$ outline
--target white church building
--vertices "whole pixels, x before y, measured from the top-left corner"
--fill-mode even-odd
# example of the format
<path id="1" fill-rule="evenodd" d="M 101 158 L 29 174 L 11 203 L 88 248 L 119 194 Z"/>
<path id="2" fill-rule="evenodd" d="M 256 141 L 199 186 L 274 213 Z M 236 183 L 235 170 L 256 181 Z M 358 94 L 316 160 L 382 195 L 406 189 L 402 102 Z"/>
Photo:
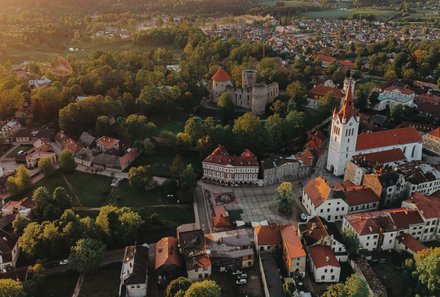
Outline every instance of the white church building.
<path id="1" fill-rule="evenodd" d="M 401 149 L 408 161 L 421 160 L 423 147 L 422 138 L 418 133 L 416 129 L 412 127 L 387 130 L 385 131 L 358 134 L 360 119 L 353 106 L 353 95 L 352 88 L 348 87 L 344 101 L 340 110 L 333 113 L 331 127 L 329 148 L 326 168 L 331 172 L 337 176 L 343 176 L 347 160 L 348 162 L 353 156 L 396 149 Z"/>

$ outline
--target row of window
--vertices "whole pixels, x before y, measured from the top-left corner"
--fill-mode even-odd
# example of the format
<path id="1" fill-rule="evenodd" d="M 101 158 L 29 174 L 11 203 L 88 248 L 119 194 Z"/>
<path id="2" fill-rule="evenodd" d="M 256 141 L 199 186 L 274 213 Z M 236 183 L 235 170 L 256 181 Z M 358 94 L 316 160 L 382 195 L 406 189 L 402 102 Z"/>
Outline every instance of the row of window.
<path id="1" fill-rule="evenodd" d="M 246 168 L 226 168 L 222 166 L 213 165 L 207 164 L 205 164 L 203 165 L 204 169 L 209 169 L 222 172 L 231 173 L 257 173 L 258 171 L 258 167 Z"/>

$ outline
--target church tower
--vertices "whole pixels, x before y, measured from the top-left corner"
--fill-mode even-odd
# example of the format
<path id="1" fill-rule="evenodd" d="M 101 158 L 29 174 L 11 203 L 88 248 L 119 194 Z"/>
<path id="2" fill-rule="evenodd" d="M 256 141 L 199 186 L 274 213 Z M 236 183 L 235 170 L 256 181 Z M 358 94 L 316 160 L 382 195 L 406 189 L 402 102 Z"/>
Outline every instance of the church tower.
<path id="1" fill-rule="evenodd" d="M 327 164 L 326 168 L 331 172 L 337 176 L 340 176 L 344 174 L 346 163 L 356 153 L 356 145 L 360 119 L 356 113 L 353 106 L 353 93 L 352 82 L 350 80 L 342 106 L 338 113 L 335 108 L 332 118 Z"/>

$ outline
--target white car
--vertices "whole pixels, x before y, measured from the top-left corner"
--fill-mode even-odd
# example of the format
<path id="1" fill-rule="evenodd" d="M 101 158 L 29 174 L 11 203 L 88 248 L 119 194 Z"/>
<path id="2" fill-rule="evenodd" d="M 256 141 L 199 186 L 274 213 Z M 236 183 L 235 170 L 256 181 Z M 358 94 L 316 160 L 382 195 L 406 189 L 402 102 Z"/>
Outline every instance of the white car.
<path id="1" fill-rule="evenodd" d="M 248 277 L 247 274 L 242 274 L 237 276 L 239 277 L 237 278 L 242 279 L 246 279 Z"/>
<path id="2" fill-rule="evenodd" d="M 237 270 L 233 272 L 232 271 L 232 275 L 237 275 L 242 274 L 242 271 L 241 270 Z"/>
<path id="3" fill-rule="evenodd" d="M 244 279 L 240 279 L 236 280 L 236 284 L 238 285 L 242 285 L 247 284 L 247 280 L 243 278 Z"/>
<path id="4" fill-rule="evenodd" d="M 69 263 L 68 259 L 64 259 L 66 260 L 61 260 L 59 263 L 59 265 L 67 265 Z"/>

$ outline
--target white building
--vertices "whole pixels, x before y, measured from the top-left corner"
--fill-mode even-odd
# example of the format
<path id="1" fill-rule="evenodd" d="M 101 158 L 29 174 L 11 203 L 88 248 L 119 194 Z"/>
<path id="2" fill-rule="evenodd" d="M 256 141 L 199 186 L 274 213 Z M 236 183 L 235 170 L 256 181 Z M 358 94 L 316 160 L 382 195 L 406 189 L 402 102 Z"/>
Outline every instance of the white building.
<path id="1" fill-rule="evenodd" d="M 119 297 L 147 297 L 148 273 L 148 269 L 149 249 L 147 245 L 135 245 L 126 247 L 121 271 L 120 280 Z"/>
<path id="2" fill-rule="evenodd" d="M 311 166 L 305 166 L 302 161 L 298 160 L 294 155 L 290 156 L 275 156 L 261 161 L 261 166 L 263 171 L 263 175 L 264 185 L 266 186 L 275 184 L 280 183 L 288 179 L 290 180 L 294 180 L 303 178 L 309 175 L 311 170 Z"/>
<path id="3" fill-rule="evenodd" d="M 421 160 L 422 154 L 422 138 L 414 127 L 389 130 L 371 133 L 358 134 L 360 118 L 356 113 L 353 107 L 352 89 L 349 85 L 341 110 L 333 113 L 330 138 L 329 149 L 326 168 L 338 176 L 343 175 L 345 170 L 346 162 L 351 159 L 354 155 L 385 151 L 400 148 L 404 154 L 409 161 L 416 160 Z"/>
<path id="4" fill-rule="evenodd" d="M 256 156 L 248 150 L 246 150 L 239 156 L 233 156 L 229 155 L 223 146 L 219 145 L 210 155 L 206 157 L 202 163 L 203 171 L 203 179 L 231 185 L 238 184 L 258 184 L 258 179 L 259 165 Z"/>
<path id="5" fill-rule="evenodd" d="M 219 68 L 212 78 L 211 98 L 214 103 L 218 102 L 218 97 L 225 92 L 229 92 L 232 96 L 236 106 L 248 109 L 258 115 L 265 115 L 266 106 L 272 103 L 279 94 L 279 87 L 278 83 L 274 82 L 270 84 L 258 83 L 256 82 L 257 74 L 255 70 L 246 70 L 242 72 L 242 88 L 234 87 L 233 86 L 231 78 L 222 68 Z"/>
<path id="6" fill-rule="evenodd" d="M 309 254 L 310 266 L 314 276 L 315 282 L 320 283 L 334 283 L 339 282 L 341 267 L 339 262 L 332 251 L 330 247 L 321 245 L 317 245 L 309 248 Z"/>
<path id="7" fill-rule="evenodd" d="M 415 92 L 407 88 L 402 88 L 395 86 L 389 86 L 380 93 L 378 97 L 379 103 L 372 107 L 376 110 L 383 110 L 387 108 L 391 108 L 397 105 L 404 105 L 410 107 L 415 107 L 414 100 L 416 96 Z"/>

